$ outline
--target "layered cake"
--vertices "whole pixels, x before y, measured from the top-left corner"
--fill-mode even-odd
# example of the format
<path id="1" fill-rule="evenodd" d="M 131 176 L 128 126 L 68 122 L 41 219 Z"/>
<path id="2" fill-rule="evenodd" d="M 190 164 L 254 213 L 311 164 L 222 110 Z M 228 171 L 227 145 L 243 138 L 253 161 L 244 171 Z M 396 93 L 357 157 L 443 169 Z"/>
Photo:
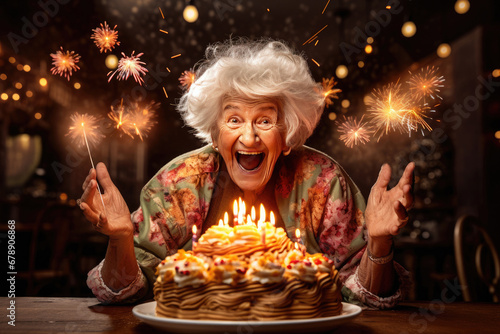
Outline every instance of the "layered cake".
<path id="1" fill-rule="evenodd" d="M 291 241 L 282 228 L 276 228 L 273 224 L 260 222 L 258 227 L 252 223 L 231 227 L 221 221 L 207 230 L 198 241 L 193 240 L 193 251 L 180 250 L 175 254 L 164 259 L 157 269 L 157 279 L 154 285 L 157 315 L 171 318 L 217 320 L 275 320 L 311 318 L 332 316 L 340 314 L 342 310 L 340 287 L 338 283 L 338 273 L 331 260 L 320 254 L 308 254 L 300 243 Z"/>

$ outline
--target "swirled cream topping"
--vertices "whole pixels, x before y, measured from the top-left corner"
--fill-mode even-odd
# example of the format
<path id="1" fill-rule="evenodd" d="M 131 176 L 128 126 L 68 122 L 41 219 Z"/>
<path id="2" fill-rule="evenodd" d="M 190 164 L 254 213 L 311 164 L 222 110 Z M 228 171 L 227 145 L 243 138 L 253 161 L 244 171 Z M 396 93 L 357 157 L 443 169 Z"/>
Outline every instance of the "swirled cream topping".
<path id="1" fill-rule="evenodd" d="M 273 253 L 268 252 L 257 258 L 252 258 L 248 275 L 252 281 L 257 281 L 261 283 L 261 284 L 278 283 L 282 281 L 285 270 L 281 265 L 276 257 Z"/>
<path id="2" fill-rule="evenodd" d="M 208 271 L 207 273 L 208 264 L 201 259 L 193 255 L 191 251 L 187 252 L 181 249 L 178 253 L 166 258 L 166 259 L 161 262 L 157 269 L 158 279 L 165 282 L 173 281 L 178 284 L 179 287 L 190 286 L 198 286 L 205 283 L 208 278 Z"/>
<path id="3" fill-rule="evenodd" d="M 310 283 L 314 282 L 316 279 L 316 273 L 318 272 L 318 268 L 316 264 L 312 261 L 304 256 L 302 252 L 296 249 L 290 251 L 285 259 L 284 263 L 286 269 L 285 276 L 299 279 L 302 281 Z"/>
<path id="4" fill-rule="evenodd" d="M 333 261 L 327 258 L 324 254 L 318 253 L 310 255 L 308 254 L 306 255 L 306 259 L 307 259 L 315 264 L 318 268 L 318 272 L 330 273 L 332 269 L 333 265 Z"/>
<path id="5" fill-rule="evenodd" d="M 211 270 L 213 274 L 214 280 L 219 283 L 230 284 L 236 284 L 245 282 L 247 279 L 246 275 L 248 268 L 248 264 L 244 261 L 240 261 L 237 256 L 229 255 L 230 256 L 219 257 L 215 258 Z"/>
<path id="6" fill-rule="evenodd" d="M 207 230 L 200 238 L 198 242 L 201 244 L 220 245 L 227 245 L 231 243 L 229 235 L 234 229 L 226 225 L 218 226 L 219 225 L 214 225 Z"/>

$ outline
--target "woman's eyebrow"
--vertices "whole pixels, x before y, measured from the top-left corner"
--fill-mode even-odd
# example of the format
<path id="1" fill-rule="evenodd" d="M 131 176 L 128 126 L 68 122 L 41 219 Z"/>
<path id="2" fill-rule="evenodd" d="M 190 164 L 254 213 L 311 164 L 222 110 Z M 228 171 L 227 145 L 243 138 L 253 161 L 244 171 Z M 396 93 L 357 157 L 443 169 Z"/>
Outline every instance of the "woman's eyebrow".
<path id="1" fill-rule="evenodd" d="M 239 107 L 234 105 L 229 104 L 225 106 L 224 109 L 225 110 L 233 109 L 237 110 L 241 110 L 240 109 Z"/>

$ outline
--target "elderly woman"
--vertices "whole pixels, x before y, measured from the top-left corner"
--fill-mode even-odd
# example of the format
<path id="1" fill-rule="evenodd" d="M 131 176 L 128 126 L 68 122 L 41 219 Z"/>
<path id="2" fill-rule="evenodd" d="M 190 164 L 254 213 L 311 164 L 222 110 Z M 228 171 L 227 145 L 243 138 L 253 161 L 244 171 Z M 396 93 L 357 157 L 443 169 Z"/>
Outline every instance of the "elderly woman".
<path id="1" fill-rule="evenodd" d="M 196 71 L 197 79 L 181 98 L 178 108 L 186 124 L 194 129 L 197 136 L 209 145 L 178 157 L 165 165 L 142 190 L 139 208 L 131 215 L 119 191 L 112 182 L 105 166 L 101 162 L 84 180 L 81 209 L 97 231 L 110 237 L 104 260 L 89 273 L 87 283 L 99 300 L 104 303 L 133 302 L 152 296 L 155 268 L 161 260 L 181 248 L 191 249 L 192 225 L 203 231 L 219 220 L 225 211 L 231 212 L 234 199 L 242 196 L 248 207 L 264 203 L 266 209 L 276 212 L 277 226 L 283 227 L 291 237 L 297 227 L 301 229 L 308 252 L 325 254 L 333 260 L 340 273 L 345 300 L 376 308 L 392 307 L 402 298 L 409 281 L 407 272 L 393 260 L 393 237 L 408 220 L 407 211 L 413 203 L 411 187 L 414 164 L 410 162 L 396 187 L 387 190 L 391 172 L 389 165 L 382 166 L 377 180 L 370 193 L 366 207 L 360 191 L 342 168 L 331 157 L 303 145 L 316 126 L 324 107 L 324 97 L 310 74 L 306 61 L 281 42 L 271 41 L 250 42 L 238 41 L 208 47 L 205 60 Z M 96 191 L 96 176 L 104 190 L 105 212 Z"/>

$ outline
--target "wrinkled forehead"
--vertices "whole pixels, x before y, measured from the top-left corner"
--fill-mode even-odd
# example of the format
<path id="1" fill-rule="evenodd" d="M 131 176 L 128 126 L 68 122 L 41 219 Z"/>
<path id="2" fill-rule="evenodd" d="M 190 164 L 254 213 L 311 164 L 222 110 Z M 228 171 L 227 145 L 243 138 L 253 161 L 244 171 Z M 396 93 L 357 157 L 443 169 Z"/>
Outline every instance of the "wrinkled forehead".
<path id="1" fill-rule="evenodd" d="M 268 105 L 272 104 L 277 109 L 275 110 L 279 113 L 281 109 L 281 102 L 279 98 L 273 97 L 250 97 L 244 96 L 232 95 L 226 94 L 222 99 L 222 110 L 225 110 L 227 107 L 237 105 L 243 105 L 244 107 L 253 108 L 257 107 L 261 105 Z"/>

